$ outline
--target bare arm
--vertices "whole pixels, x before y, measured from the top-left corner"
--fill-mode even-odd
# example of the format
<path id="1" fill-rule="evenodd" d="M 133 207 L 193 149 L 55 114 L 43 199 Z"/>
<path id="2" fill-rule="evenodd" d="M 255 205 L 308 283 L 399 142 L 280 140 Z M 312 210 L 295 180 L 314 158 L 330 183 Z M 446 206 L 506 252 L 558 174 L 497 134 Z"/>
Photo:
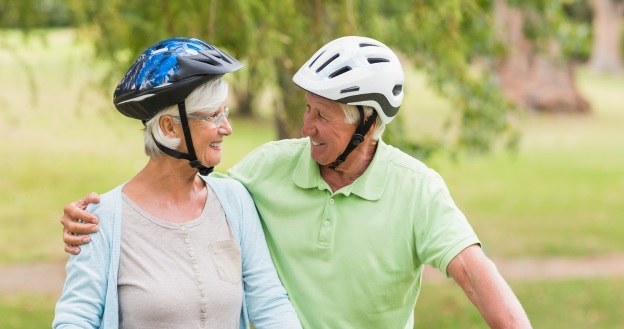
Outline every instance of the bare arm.
<path id="1" fill-rule="evenodd" d="M 97 231 L 98 218 L 84 210 L 90 203 L 100 203 L 99 195 L 93 192 L 92 192 L 80 200 L 72 202 L 64 206 L 63 216 L 62 216 L 60 221 L 63 226 L 63 240 L 65 244 L 64 249 L 67 253 L 76 254 L 80 253 L 80 249 L 78 246 L 90 242 L 89 234 Z"/>
<path id="2" fill-rule="evenodd" d="M 452 260 L 448 267 L 448 272 L 461 287 L 470 300 L 477 308 L 485 320 L 491 328 L 531 328 L 530 322 L 521 304 L 509 286 L 500 274 L 492 261 L 486 256 L 478 245 L 472 245 L 461 252 Z"/>

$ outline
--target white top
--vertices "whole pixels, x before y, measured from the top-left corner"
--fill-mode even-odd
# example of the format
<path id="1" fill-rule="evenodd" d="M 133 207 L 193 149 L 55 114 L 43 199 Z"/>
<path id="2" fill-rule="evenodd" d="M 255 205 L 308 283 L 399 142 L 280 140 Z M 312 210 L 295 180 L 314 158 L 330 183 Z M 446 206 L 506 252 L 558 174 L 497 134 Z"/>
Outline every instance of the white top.
<path id="1" fill-rule="evenodd" d="M 198 218 L 182 223 L 174 223 L 162 220 L 144 211 L 123 193 L 121 252 L 118 284 L 119 302 L 120 328 L 238 328 L 242 303 L 241 260 L 239 247 L 231 232 L 222 209 L 212 190 L 208 188 L 208 196 L 204 210 Z"/>

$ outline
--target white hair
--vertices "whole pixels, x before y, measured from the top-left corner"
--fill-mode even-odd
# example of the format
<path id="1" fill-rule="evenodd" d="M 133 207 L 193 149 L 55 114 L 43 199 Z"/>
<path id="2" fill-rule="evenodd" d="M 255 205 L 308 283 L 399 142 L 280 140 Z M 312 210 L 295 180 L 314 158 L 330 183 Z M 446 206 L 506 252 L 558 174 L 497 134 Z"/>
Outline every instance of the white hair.
<path id="1" fill-rule="evenodd" d="M 355 124 L 359 122 L 360 118 L 360 113 L 355 105 L 350 105 L 339 103 L 345 115 L 345 123 L 351 124 Z M 380 116 L 377 116 L 375 128 L 371 134 L 371 138 L 376 141 L 380 139 L 385 129 L 386 124 L 382 121 Z M 364 110 L 364 114 L 366 118 L 370 116 L 373 112 L 374 108 L 367 106 L 363 106 Z"/>
<path id="2" fill-rule="evenodd" d="M 208 81 L 197 87 L 189 94 L 185 100 L 186 111 L 187 115 L 199 111 L 212 113 L 218 110 L 222 103 L 226 100 L 228 92 L 228 85 L 226 81 L 221 78 L 217 78 Z M 162 116 L 168 115 L 172 117 L 176 122 L 180 123 L 178 105 L 174 104 L 163 109 L 152 118 L 145 123 L 144 134 L 144 147 L 146 155 L 151 157 L 155 156 L 159 156 L 163 154 L 156 144 L 157 142 L 166 147 L 175 150 L 180 145 L 181 139 L 177 138 L 166 136 L 162 130 L 159 123 Z"/>

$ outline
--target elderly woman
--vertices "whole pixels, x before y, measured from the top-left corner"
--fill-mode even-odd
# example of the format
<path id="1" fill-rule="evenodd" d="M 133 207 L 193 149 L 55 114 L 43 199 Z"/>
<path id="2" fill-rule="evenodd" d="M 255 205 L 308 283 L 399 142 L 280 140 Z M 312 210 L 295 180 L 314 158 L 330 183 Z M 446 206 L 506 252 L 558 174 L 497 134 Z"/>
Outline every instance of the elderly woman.
<path id="1" fill-rule="evenodd" d="M 205 176 L 220 162 L 223 138 L 231 134 L 226 101 L 228 87 L 222 75 L 239 69 L 242 65 L 235 59 L 212 45 L 196 39 L 173 38 L 158 42 L 140 55 L 114 91 L 114 104 L 121 113 L 144 122 L 145 153 L 150 157 L 147 163 L 133 178 L 103 195 L 100 203 L 89 208 L 90 212 L 102 219 L 98 233 L 91 236 L 91 243 L 83 248 L 79 255 L 71 256 L 66 266 L 67 276 L 62 294 L 56 306 L 53 328 L 249 328 L 250 320 L 256 328 L 301 328 L 300 323 L 273 266 L 254 204 L 245 188 L 235 180 Z"/>

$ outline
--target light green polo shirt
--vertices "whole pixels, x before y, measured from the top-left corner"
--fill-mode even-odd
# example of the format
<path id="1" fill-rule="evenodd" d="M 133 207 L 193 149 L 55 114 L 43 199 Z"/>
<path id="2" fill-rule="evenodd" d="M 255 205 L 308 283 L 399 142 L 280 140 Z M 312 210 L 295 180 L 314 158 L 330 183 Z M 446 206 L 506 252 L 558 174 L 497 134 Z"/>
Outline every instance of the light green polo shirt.
<path id="1" fill-rule="evenodd" d="M 420 289 L 424 264 L 429 264 L 445 272 L 448 264 L 462 249 L 479 242 L 473 230 L 451 198 L 445 184 L 440 176 L 421 162 L 380 140 L 374 159 L 364 174 L 351 184 L 334 193 L 320 175 L 318 166 L 310 157 L 310 144 L 308 139 L 292 139 L 267 143 L 249 154 L 228 172 L 230 176 L 241 181 L 252 194 L 263 223 L 268 244 L 279 274 L 305 328 L 317 329 L 380 328 L 404 328 L 412 323 L 413 311 Z"/>

